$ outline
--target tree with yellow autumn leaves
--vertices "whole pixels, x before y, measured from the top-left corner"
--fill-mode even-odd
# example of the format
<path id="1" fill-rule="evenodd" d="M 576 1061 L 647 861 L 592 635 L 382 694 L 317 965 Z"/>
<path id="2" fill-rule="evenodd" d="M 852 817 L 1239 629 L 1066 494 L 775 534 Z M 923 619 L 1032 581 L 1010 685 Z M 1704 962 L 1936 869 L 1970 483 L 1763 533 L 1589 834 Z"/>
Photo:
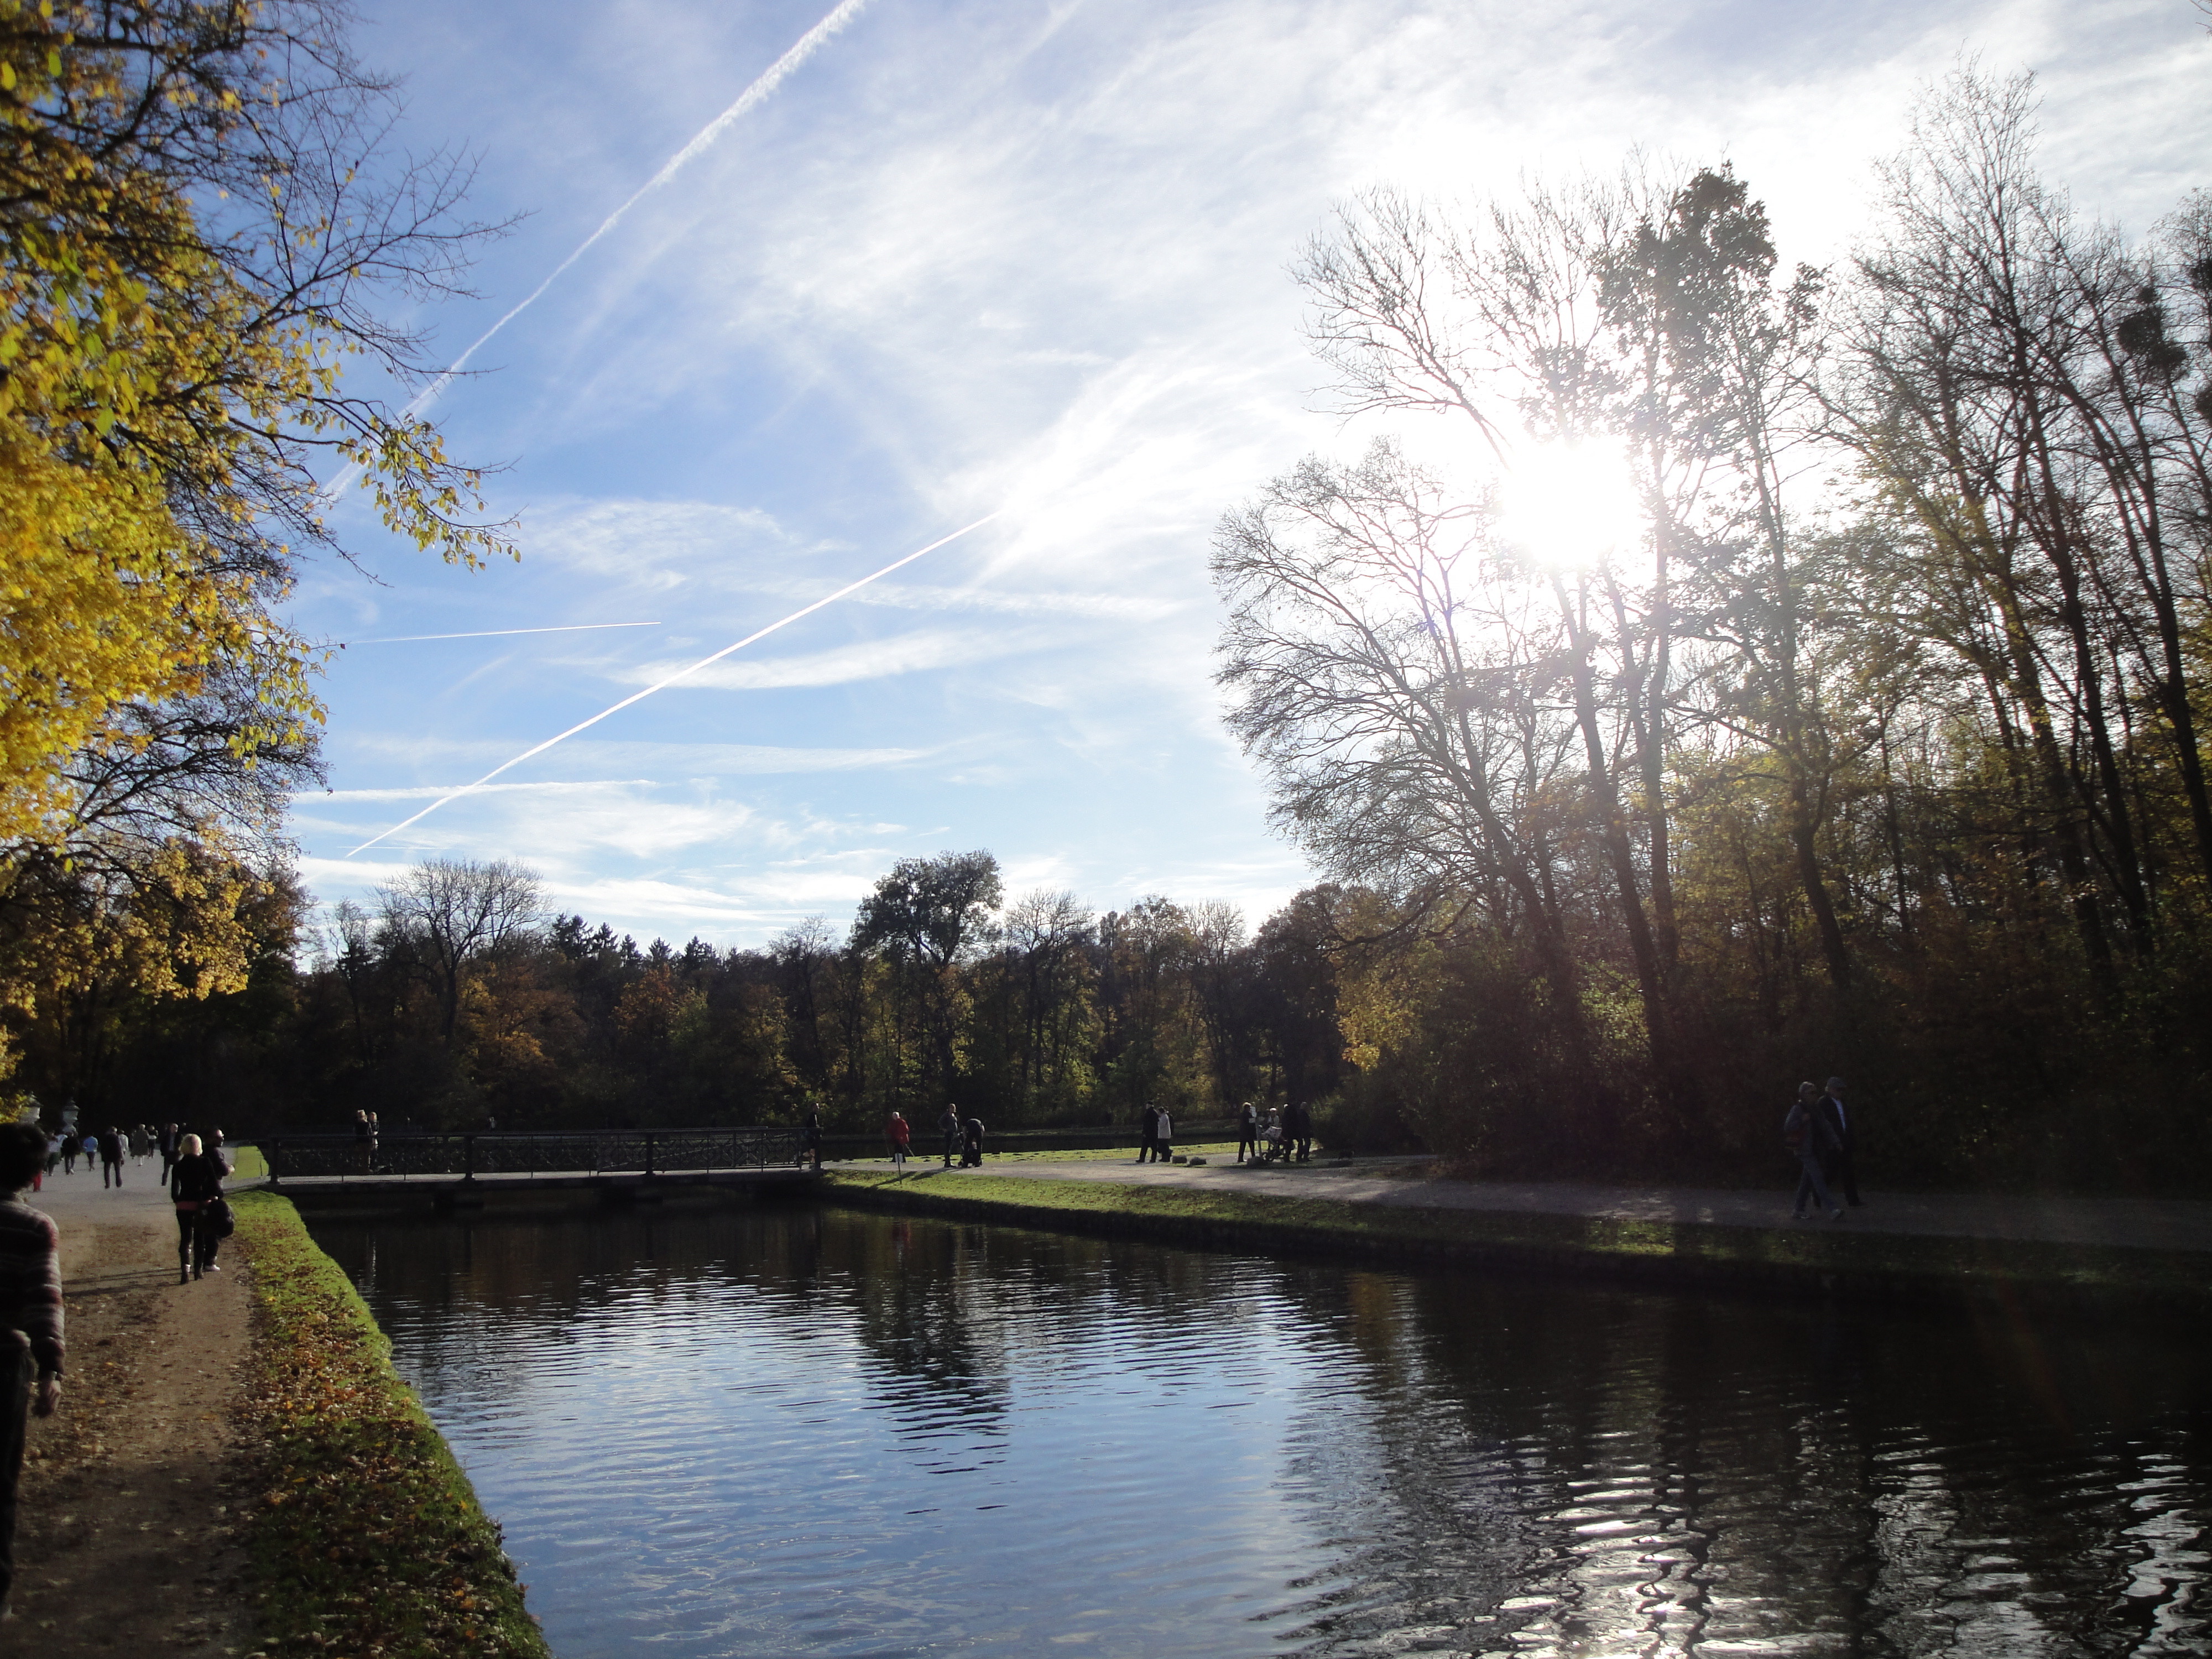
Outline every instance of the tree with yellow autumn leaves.
<path id="1" fill-rule="evenodd" d="M 155 994 L 205 995 L 241 985 L 253 953 L 239 923 L 280 886 L 276 836 L 284 795 L 316 771 L 315 650 L 279 611 L 301 558 L 334 548 L 326 479 L 359 479 L 390 529 L 470 567 L 511 548 L 503 526 L 483 521 L 478 474 L 448 459 L 434 426 L 356 387 L 362 379 L 404 388 L 433 370 L 417 338 L 387 323 L 377 307 L 395 289 L 416 298 L 453 290 L 469 241 L 486 230 L 456 217 L 467 169 L 448 156 L 385 166 L 392 89 L 350 56 L 344 8 L 313 0 L 0 0 L 0 1000 L 15 1024 L 47 1017 L 100 975 Z"/>

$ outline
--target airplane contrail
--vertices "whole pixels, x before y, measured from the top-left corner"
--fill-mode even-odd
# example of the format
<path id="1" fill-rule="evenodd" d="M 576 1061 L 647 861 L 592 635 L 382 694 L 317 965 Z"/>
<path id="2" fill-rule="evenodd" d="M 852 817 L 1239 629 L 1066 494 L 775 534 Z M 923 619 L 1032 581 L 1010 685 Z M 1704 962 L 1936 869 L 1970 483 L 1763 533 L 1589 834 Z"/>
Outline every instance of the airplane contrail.
<path id="1" fill-rule="evenodd" d="M 724 131 L 773 94 L 785 80 L 864 9 L 870 0 L 841 0 L 838 4 L 740 93 L 739 96 L 616 210 L 524 298 L 503 314 L 405 407 L 404 416 L 416 416 L 435 400 L 477 351 L 538 299 L 591 248 L 608 235 L 635 206 L 714 143 Z M 364 469 L 355 462 L 343 470 L 324 495 L 333 502 L 351 487 Z"/>
<path id="2" fill-rule="evenodd" d="M 349 859 L 418 822 L 441 806 L 483 787 L 504 772 L 652 695 L 728 656 L 988 524 L 1000 516 L 1003 507 L 907 555 L 669 676 L 502 763 L 473 782 L 438 799 L 415 815 L 360 844 L 343 856 Z"/>
<path id="3" fill-rule="evenodd" d="M 545 633 L 662 626 L 659 622 L 625 622 L 595 624 L 581 624 L 409 636 L 389 636 L 341 642 L 341 648 L 359 645 L 446 641 Z"/>

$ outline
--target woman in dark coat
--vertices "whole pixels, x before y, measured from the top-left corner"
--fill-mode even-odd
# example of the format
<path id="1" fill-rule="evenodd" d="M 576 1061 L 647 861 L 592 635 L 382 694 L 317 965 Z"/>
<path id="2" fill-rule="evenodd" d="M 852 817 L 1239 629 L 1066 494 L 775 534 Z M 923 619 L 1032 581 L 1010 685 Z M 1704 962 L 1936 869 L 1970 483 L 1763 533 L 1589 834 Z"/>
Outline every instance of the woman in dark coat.
<path id="1" fill-rule="evenodd" d="M 203 1152 L 201 1139 L 195 1133 L 183 1136 L 179 1155 L 173 1169 L 170 1185 L 179 1230 L 179 1246 L 180 1283 L 200 1278 L 204 1272 L 218 1271 L 214 1260 L 218 1240 L 209 1213 L 211 1206 L 222 1199 L 222 1178 L 227 1170 L 217 1157 Z"/>

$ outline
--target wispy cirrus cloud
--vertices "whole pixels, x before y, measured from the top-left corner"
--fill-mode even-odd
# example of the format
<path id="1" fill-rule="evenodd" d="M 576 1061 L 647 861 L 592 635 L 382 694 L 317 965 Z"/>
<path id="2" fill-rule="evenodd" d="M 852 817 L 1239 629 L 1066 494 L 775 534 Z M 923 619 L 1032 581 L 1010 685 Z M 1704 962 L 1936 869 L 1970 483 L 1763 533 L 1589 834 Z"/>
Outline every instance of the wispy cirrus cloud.
<path id="1" fill-rule="evenodd" d="M 681 686 L 692 690 L 748 690 L 830 687 L 954 667 L 967 669 L 982 663 L 1049 648 L 1060 636 L 1044 629 L 921 629 L 803 654 L 725 661 L 686 677 Z M 652 662 L 623 665 L 612 676 L 617 683 L 646 684 L 664 678 L 674 664 Z"/>
<path id="2" fill-rule="evenodd" d="M 495 497 L 525 508 L 524 566 L 471 584 L 437 573 L 343 593 L 319 577 L 303 591 L 352 630 L 415 634 L 659 617 L 667 627 L 497 654 L 463 641 L 343 664 L 332 748 L 347 787 L 410 789 L 496 763 L 592 712 L 609 681 L 631 686 L 825 592 L 945 524 L 1005 506 L 989 542 L 957 546 L 702 683 L 775 698 L 657 698 L 558 750 L 561 777 L 659 782 L 460 800 L 411 831 L 422 848 L 527 857 L 589 910 L 680 934 L 686 904 L 728 939 L 759 939 L 792 904 L 835 910 L 897 855 L 988 845 L 1014 872 L 1115 905 L 1146 889 L 1264 908 L 1305 878 L 1302 861 L 1264 831 L 1265 791 L 1220 730 L 1206 550 L 1218 515 L 1309 451 L 1358 448 L 1370 430 L 1323 416 L 1286 264 L 1339 198 L 1379 182 L 1459 199 L 1620 161 L 1632 145 L 1699 163 L 1729 158 L 1772 210 L 1784 258 L 1834 261 L 1861 223 L 1869 159 L 1899 145 L 1916 88 L 1977 50 L 1986 69 L 2042 71 L 2050 167 L 2086 207 L 2143 226 L 2194 183 L 2212 125 L 2201 97 L 2212 43 L 2179 0 L 1859 0 L 1823 8 L 1706 0 L 1662 9 L 1586 0 L 1536 8 L 1491 0 L 1199 0 L 1169 8 L 909 0 L 874 9 L 668 189 L 654 193 L 500 337 L 503 372 L 453 390 L 444 406 L 462 448 L 517 459 Z M 508 1 L 380 0 L 392 39 L 429 41 L 416 94 L 487 147 L 491 211 L 544 210 L 485 264 L 485 302 L 431 320 L 473 339 L 818 15 L 827 0 L 664 5 L 648 46 L 621 14 L 578 0 L 538 0 L 520 31 Z"/>

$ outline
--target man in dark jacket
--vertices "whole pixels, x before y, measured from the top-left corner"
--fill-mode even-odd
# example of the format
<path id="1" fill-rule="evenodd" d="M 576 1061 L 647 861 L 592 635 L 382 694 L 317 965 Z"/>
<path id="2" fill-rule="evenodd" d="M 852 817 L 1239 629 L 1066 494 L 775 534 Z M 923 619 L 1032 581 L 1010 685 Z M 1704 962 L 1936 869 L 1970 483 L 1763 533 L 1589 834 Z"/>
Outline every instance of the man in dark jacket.
<path id="1" fill-rule="evenodd" d="M 1846 1205 L 1852 1207 L 1863 1206 L 1856 1182 L 1855 1158 L 1856 1139 L 1851 1117 L 1844 1103 L 1844 1081 L 1838 1076 L 1830 1076 L 1820 1107 L 1834 1138 L 1834 1146 L 1826 1158 L 1826 1176 L 1832 1192 L 1838 1189 Z"/>
<path id="2" fill-rule="evenodd" d="M 1834 1148 L 1834 1133 L 1814 1085 L 1808 1081 L 1802 1084 L 1784 1121 L 1784 1139 L 1800 1158 L 1801 1174 L 1793 1205 L 1793 1219 L 1804 1220 L 1808 1197 L 1835 1220 L 1841 1220 L 1844 1211 L 1832 1204 L 1823 1170 Z"/>
<path id="3" fill-rule="evenodd" d="M 58 1269 L 58 1235 L 52 1218 L 27 1203 L 25 1190 L 43 1170 L 47 1152 L 46 1138 L 34 1124 L 15 1121 L 0 1125 L 0 1613 L 5 1613 L 12 1589 L 17 1489 L 24 1455 L 27 1412 L 50 1416 L 58 1401 L 64 1347 L 62 1289 Z"/>
<path id="4" fill-rule="evenodd" d="M 1141 1164 L 1153 1160 L 1158 1152 L 1158 1109 L 1148 1102 L 1143 1108 L 1140 1115 L 1139 1155 L 1136 1161 Z"/>

